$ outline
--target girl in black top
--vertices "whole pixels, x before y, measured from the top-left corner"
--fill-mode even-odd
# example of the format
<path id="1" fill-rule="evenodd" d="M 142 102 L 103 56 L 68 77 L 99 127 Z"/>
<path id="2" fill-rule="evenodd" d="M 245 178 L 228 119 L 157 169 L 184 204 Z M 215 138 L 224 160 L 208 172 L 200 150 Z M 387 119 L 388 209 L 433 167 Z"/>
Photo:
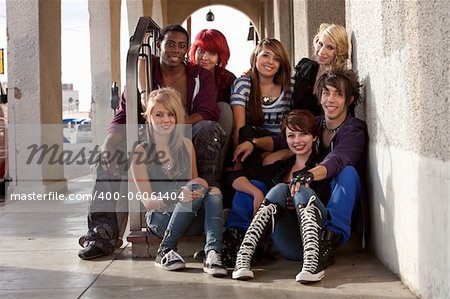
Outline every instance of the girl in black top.
<path id="1" fill-rule="evenodd" d="M 309 267 L 304 258 L 304 252 L 309 252 L 312 238 L 318 247 L 320 234 L 317 223 L 311 219 L 320 220 L 325 219 L 327 215 L 325 207 L 330 195 L 330 181 L 326 180 L 317 181 L 307 180 L 300 191 L 294 192 L 291 182 L 296 183 L 297 177 L 304 177 L 308 170 L 318 164 L 320 159 L 315 154 L 319 133 L 316 122 L 311 112 L 304 110 L 292 110 L 282 122 L 282 130 L 290 150 L 294 153 L 293 157 L 284 162 L 278 162 L 264 169 L 269 174 L 271 168 L 278 168 L 279 172 L 272 177 L 262 177 L 268 184 L 276 184 L 267 194 L 255 215 L 246 232 L 237 254 L 235 268 L 232 275 L 233 279 L 247 280 L 253 277 L 253 273 L 250 269 L 250 263 L 255 252 L 257 244 L 267 235 L 272 234 L 272 240 L 283 256 L 289 259 L 299 260 L 304 259 L 304 268 Z M 241 187 L 247 184 L 246 178 L 239 177 L 233 181 L 233 187 Z M 295 278 L 299 281 L 304 280 L 304 271 Z M 318 274 L 319 281 L 323 276 L 323 271 Z"/>
<path id="2" fill-rule="evenodd" d="M 313 40 L 315 60 L 311 60 L 307 58 L 302 58 L 297 64 L 295 68 L 295 82 L 293 95 L 294 109 L 305 109 L 310 111 L 316 116 L 321 114 L 321 108 L 317 97 L 314 93 L 314 88 L 318 80 L 323 73 L 332 69 L 345 67 L 349 56 L 349 52 L 348 37 L 345 28 L 341 25 L 322 23 L 318 31 Z"/>

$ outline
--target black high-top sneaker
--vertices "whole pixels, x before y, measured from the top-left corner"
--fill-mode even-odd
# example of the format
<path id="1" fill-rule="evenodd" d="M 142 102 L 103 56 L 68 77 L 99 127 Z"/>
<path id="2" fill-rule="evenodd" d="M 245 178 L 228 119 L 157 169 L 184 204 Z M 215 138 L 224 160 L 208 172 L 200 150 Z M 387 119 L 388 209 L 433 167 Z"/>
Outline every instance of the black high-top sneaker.
<path id="1" fill-rule="evenodd" d="M 337 233 L 327 230 L 323 230 L 321 242 L 320 247 L 320 259 L 322 264 L 325 269 L 334 264 L 334 259 L 337 248 L 339 247 L 342 241 L 342 234 Z"/>
<path id="2" fill-rule="evenodd" d="M 315 202 L 319 200 L 316 195 L 312 195 L 306 205 L 299 204 L 296 208 L 297 214 L 299 221 L 301 235 L 303 246 L 303 264 L 301 272 L 297 274 L 296 281 L 305 284 L 320 281 L 325 275 L 324 268 L 319 258 L 320 250 L 321 233 L 323 225 L 323 217 L 320 210 Z"/>
<path id="3" fill-rule="evenodd" d="M 212 275 L 214 277 L 222 277 L 227 276 L 227 269 L 223 266 L 220 252 L 219 252 L 215 250 L 209 250 L 203 265 L 203 271 L 208 274 Z"/>
<path id="4" fill-rule="evenodd" d="M 279 217 L 281 210 L 280 206 L 265 200 L 260 207 L 246 232 L 244 238 L 237 254 L 235 268 L 232 274 L 232 279 L 247 280 L 253 278 L 254 274 L 250 269 L 252 258 L 259 241 L 271 232 L 272 232 Z"/>
<path id="5" fill-rule="evenodd" d="M 169 271 L 173 271 L 183 269 L 185 268 L 185 262 L 183 258 L 173 249 L 167 248 L 163 249 L 162 248 L 158 249 L 157 254 L 155 258 L 155 266 L 156 266 L 165 270 Z"/>

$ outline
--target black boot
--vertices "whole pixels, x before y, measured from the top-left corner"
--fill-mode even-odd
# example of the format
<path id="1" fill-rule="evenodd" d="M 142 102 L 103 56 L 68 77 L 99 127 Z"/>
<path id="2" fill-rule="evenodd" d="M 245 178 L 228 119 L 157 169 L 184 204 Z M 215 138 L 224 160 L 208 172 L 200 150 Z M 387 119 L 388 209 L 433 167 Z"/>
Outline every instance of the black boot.
<path id="1" fill-rule="evenodd" d="M 233 268 L 236 263 L 236 257 L 245 235 L 245 231 L 240 230 L 235 228 L 226 228 L 223 234 L 222 251 L 221 255 L 222 257 L 222 261 L 225 267 L 229 268 Z"/>
<path id="2" fill-rule="evenodd" d="M 232 274 L 232 279 L 247 280 L 253 278 L 254 274 L 250 269 L 252 258 L 259 242 L 273 231 L 276 223 L 282 210 L 278 204 L 265 200 L 261 205 L 245 234 L 244 238 L 237 254 L 235 268 Z"/>
<path id="3" fill-rule="evenodd" d="M 321 233 L 323 225 L 323 217 L 320 210 L 315 202 L 319 200 L 316 195 L 312 195 L 309 199 L 306 205 L 299 204 L 296 208 L 296 210 L 299 222 L 302 242 L 303 246 L 303 264 L 301 272 L 297 274 L 296 281 L 303 283 L 310 283 L 320 281 L 325 275 L 323 266 L 319 257 L 320 255 L 320 249 Z"/>
<path id="4" fill-rule="evenodd" d="M 335 261 L 334 262 L 335 253 L 337 249 L 341 244 L 342 240 L 342 234 L 335 233 L 327 230 L 323 230 L 320 248 L 320 255 L 321 263 L 323 264 L 324 268 L 325 269 L 332 265 Z"/>

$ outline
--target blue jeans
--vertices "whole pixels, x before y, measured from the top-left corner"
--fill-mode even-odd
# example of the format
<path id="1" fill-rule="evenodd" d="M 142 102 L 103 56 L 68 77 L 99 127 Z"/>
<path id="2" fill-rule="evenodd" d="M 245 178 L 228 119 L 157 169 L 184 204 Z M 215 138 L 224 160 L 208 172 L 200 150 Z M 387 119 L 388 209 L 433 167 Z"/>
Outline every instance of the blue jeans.
<path id="1" fill-rule="evenodd" d="M 217 162 L 220 158 L 222 148 L 226 141 L 226 135 L 224 129 L 216 122 L 207 120 L 203 120 L 196 123 L 192 126 L 192 137 L 197 159 L 197 165 L 199 176 L 207 181 L 210 187 L 215 185 L 215 177 L 217 170 Z"/>
<path id="2" fill-rule="evenodd" d="M 252 220 L 253 216 L 253 196 L 249 194 L 243 192 L 237 191 L 232 201 L 232 206 L 226 224 L 226 228 L 233 228 L 238 229 L 245 232 L 248 228 Z M 259 181 L 255 180 L 250 180 L 251 183 L 259 189 L 266 195 L 268 187 L 263 183 Z"/>
<path id="3" fill-rule="evenodd" d="M 178 240 L 184 236 L 196 236 L 201 235 L 204 230 L 206 233 L 205 253 L 212 249 L 221 252 L 222 248 L 223 219 L 222 212 L 222 197 L 221 193 L 213 192 L 198 184 L 192 184 L 192 190 L 202 190 L 206 193 L 203 197 L 187 203 L 177 203 L 174 208 L 173 212 L 165 211 L 157 211 L 153 210 L 146 213 L 147 225 L 150 231 L 155 235 L 163 238 L 160 248 L 169 248 L 177 250 Z"/>
<path id="4" fill-rule="evenodd" d="M 279 204 L 283 212 L 275 227 L 272 237 L 273 242 L 276 248 L 285 258 L 292 260 L 302 260 L 303 256 L 303 250 L 297 214 L 295 210 L 288 210 L 286 206 L 286 198 L 290 196 L 289 184 L 280 183 L 275 186 L 267 193 L 266 198 L 270 202 Z M 294 203 L 296 207 L 299 204 L 306 204 L 311 196 L 315 194 L 314 190 L 310 188 L 301 187 L 294 197 Z M 326 219 L 327 211 L 319 199 L 317 204 L 324 218 Z"/>
<path id="5" fill-rule="evenodd" d="M 331 182 L 331 196 L 327 206 L 329 216 L 325 223 L 325 228 L 333 232 L 342 234 L 343 236 L 342 244 L 346 243 L 350 238 L 351 234 L 351 222 L 353 209 L 355 205 L 356 200 L 360 195 L 361 189 L 359 176 L 355 168 L 351 166 L 346 166 L 341 171 Z"/>
<path id="6" fill-rule="evenodd" d="M 360 189 L 360 182 L 359 177 L 355 169 L 350 166 L 346 166 L 331 182 L 332 189 L 330 199 L 326 208 L 317 200 L 318 206 L 325 220 L 324 227 L 326 229 L 343 235 L 342 245 L 349 240 L 351 233 L 351 221 L 354 204 L 356 199 L 359 195 Z M 270 190 L 266 197 L 270 201 L 274 203 L 278 203 L 284 211 L 275 228 L 272 237 L 275 246 L 285 258 L 295 260 L 302 260 L 303 254 L 299 226 L 295 210 L 286 210 L 286 199 L 290 194 L 289 189 L 287 184 L 280 183 Z M 306 204 L 311 195 L 316 193 L 310 188 L 302 188 L 294 195 L 294 202 L 296 206 L 298 203 Z"/>

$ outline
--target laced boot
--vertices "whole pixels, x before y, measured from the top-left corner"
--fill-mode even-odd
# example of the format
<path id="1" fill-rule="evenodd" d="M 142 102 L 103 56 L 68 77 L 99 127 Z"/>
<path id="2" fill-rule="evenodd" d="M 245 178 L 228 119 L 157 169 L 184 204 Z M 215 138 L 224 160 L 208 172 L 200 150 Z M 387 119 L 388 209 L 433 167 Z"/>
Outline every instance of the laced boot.
<path id="1" fill-rule="evenodd" d="M 262 239 L 274 230 L 275 225 L 281 212 L 281 208 L 278 204 L 265 200 L 258 210 L 245 234 L 244 238 L 237 254 L 235 268 L 232 274 L 232 279 L 247 280 L 253 278 L 254 274 L 250 269 L 252 257 L 259 242 Z"/>
<path id="2" fill-rule="evenodd" d="M 319 200 L 316 195 L 312 195 L 305 206 L 301 204 L 297 205 L 296 210 L 299 221 L 302 242 L 303 244 L 303 266 L 301 272 L 298 273 L 296 277 L 296 281 L 305 284 L 320 281 L 325 275 L 323 266 L 320 259 L 320 245 L 321 233 L 323 225 L 323 217 L 320 210 L 315 202 Z"/>
<path id="3" fill-rule="evenodd" d="M 325 269 L 334 264 L 334 259 L 337 248 L 338 248 L 342 241 L 342 234 L 332 232 L 332 231 L 327 230 L 323 230 L 322 235 L 322 237 L 320 247 L 320 259 Z"/>

